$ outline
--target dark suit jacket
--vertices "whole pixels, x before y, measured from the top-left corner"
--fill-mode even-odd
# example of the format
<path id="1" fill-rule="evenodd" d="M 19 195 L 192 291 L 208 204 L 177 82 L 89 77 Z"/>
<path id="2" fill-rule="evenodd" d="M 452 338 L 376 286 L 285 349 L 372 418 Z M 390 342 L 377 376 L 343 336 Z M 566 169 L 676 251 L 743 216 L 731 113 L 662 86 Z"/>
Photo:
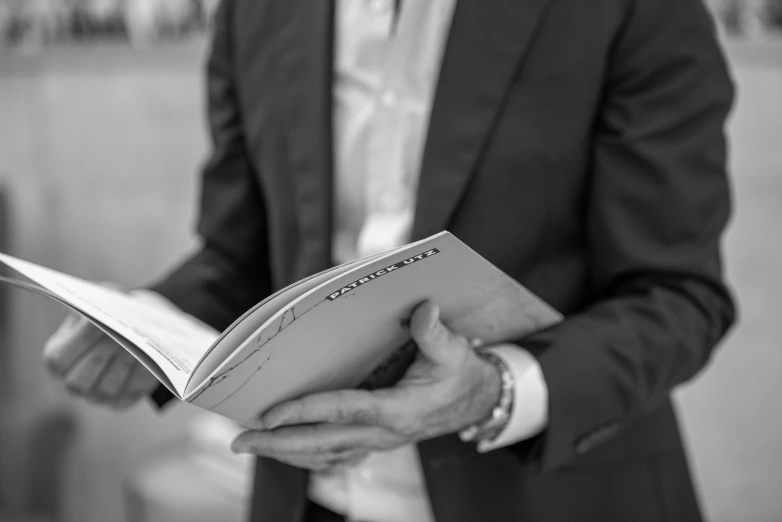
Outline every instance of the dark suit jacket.
<path id="1" fill-rule="evenodd" d="M 436 91 L 420 180 L 413 240 L 446 229 L 568 316 L 563 324 L 517 342 L 537 356 L 551 394 L 548 430 L 536 438 L 482 456 L 450 435 L 418 444 L 429 493 L 438 521 L 684 521 L 701 519 L 669 394 L 673 387 L 698 373 L 735 317 L 733 304 L 721 278 L 719 239 L 729 215 L 723 123 L 732 101 L 732 85 L 709 18 L 699 0 L 459 0 Z M 220 329 L 275 289 L 330 266 L 332 155 L 331 87 L 333 5 L 329 0 L 225 0 L 217 13 L 208 71 L 209 118 L 215 148 L 203 172 L 199 229 L 204 247 L 155 288 L 187 311 Z M 257 468 L 253 521 L 283 522 L 300 520 L 308 474 L 261 458 Z"/>

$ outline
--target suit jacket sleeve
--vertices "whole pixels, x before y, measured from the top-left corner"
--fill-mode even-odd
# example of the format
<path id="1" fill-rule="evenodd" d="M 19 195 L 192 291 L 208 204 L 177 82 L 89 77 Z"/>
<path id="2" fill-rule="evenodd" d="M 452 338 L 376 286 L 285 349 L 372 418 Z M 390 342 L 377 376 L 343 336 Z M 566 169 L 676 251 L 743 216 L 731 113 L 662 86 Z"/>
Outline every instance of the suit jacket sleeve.
<path id="1" fill-rule="evenodd" d="M 579 454 L 579 440 L 609 425 L 612 434 L 667 399 L 672 388 L 693 376 L 706 364 L 714 347 L 734 320 L 734 305 L 721 277 L 719 240 L 730 213 L 723 124 L 732 102 L 733 86 L 714 35 L 712 20 L 699 0 L 666 0 L 653 2 L 635 1 L 615 42 L 608 69 L 603 103 L 597 116 L 592 176 L 588 183 L 587 218 L 592 287 L 598 300 L 557 326 L 519 342 L 537 356 L 549 389 L 549 424 L 533 446 L 544 471 L 557 467 Z"/>
<path id="2" fill-rule="evenodd" d="M 242 128 L 242 116 L 234 87 L 235 68 L 232 63 L 229 24 L 231 1 L 220 2 L 214 18 L 214 29 L 207 67 L 208 122 L 212 141 L 212 153 L 203 168 L 200 191 L 200 214 L 196 230 L 202 240 L 202 247 L 163 280 L 150 287 L 182 309 L 219 330 L 224 329 L 245 311 L 270 294 L 270 282 L 265 207 L 257 176 L 248 158 Z M 161 392 L 152 397 L 160 404 L 166 400 L 166 394 Z"/>

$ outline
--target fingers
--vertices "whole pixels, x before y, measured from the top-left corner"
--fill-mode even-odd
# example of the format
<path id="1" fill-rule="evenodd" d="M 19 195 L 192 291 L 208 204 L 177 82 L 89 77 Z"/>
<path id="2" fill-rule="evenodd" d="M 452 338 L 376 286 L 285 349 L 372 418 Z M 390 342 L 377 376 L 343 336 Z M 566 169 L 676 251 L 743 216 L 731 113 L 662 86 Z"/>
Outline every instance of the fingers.
<path id="1" fill-rule="evenodd" d="M 118 353 L 110 363 L 100 379 L 93 389 L 91 394 L 93 399 L 114 409 L 124 409 L 133 405 L 152 391 L 157 384 L 155 377 L 129 353 L 117 345 Z"/>
<path id="2" fill-rule="evenodd" d="M 73 393 L 80 395 L 92 396 L 94 390 L 121 348 L 105 336 L 89 346 L 85 352 L 67 372 L 64 377 L 64 383 L 67 389 Z"/>
<path id="3" fill-rule="evenodd" d="M 330 471 L 334 471 L 355 466 L 359 464 L 369 456 L 369 452 L 365 451 L 354 451 L 341 456 L 338 460 L 332 463 L 331 467 L 325 469 Z"/>
<path id="4" fill-rule="evenodd" d="M 353 452 L 366 452 L 390 449 L 404 442 L 398 436 L 381 428 L 368 426 L 319 424 L 313 425 L 287 427 L 272 431 L 247 431 L 241 434 L 233 441 L 231 448 L 234 453 L 248 453 L 278 459 L 283 456 L 299 455 L 303 459 L 307 454 L 330 455 L 341 455 Z"/>
<path id="5" fill-rule="evenodd" d="M 105 334 L 83 317 L 74 313 L 68 316 L 44 345 L 43 354 L 44 361 L 51 372 L 56 376 L 61 377 L 68 373 L 73 367 Z"/>
<path id="6" fill-rule="evenodd" d="M 440 312 L 439 307 L 430 301 L 425 301 L 414 310 L 410 320 L 410 330 L 413 338 L 423 355 L 436 364 L 447 365 L 462 361 L 469 344 L 465 339 L 454 333 L 440 321 Z"/>
<path id="7" fill-rule="evenodd" d="M 117 353 L 107 365 L 101 378 L 86 395 L 89 399 L 115 409 L 124 409 L 135 404 L 145 396 L 151 393 L 157 385 L 157 379 L 131 355 L 116 344 Z"/>
<path id="8" fill-rule="evenodd" d="M 133 358 L 133 370 L 127 382 L 120 395 L 123 397 L 140 398 L 153 392 L 158 385 L 158 381 L 153 374 L 140 363 Z"/>
<path id="9" fill-rule="evenodd" d="M 117 349 L 113 358 L 104 370 L 101 377 L 93 387 L 93 391 L 98 396 L 110 400 L 117 398 L 121 395 L 123 390 L 126 386 L 135 366 L 136 361 L 132 356 L 123 349 Z"/>
<path id="10" fill-rule="evenodd" d="M 273 429 L 281 426 L 316 423 L 348 424 L 379 425 L 383 423 L 383 417 L 388 405 L 385 393 L 362 390 L 340 390 L 330 392 L 318 393 L 284 403 L 271 409 L 262 417 L 261 424 L 266 429 Z"/>
<path id="11" fill-rule="evenodd" d="M 44 348 L 44 358 L 51 372 L 62 379 L 65 386 L 70 392 L 95 402 L 117 409 L 125 408 L 135 403 L 153 390 L 157 382 L 153 375 L 147 370 L 130 354 L 104 333 L 81 316 L 72 315 L 62 323 L 58 329 L 47 342 Z"/>
<path id="12" fill-rule="evenodd" d="M 282 453 L 275 456 L 274 459 L 295 467 L 321 472 L 332 472 L 354 466 L 364 460 L 370 453 L 362 450 L 353 450 L 339 453 Z"/>

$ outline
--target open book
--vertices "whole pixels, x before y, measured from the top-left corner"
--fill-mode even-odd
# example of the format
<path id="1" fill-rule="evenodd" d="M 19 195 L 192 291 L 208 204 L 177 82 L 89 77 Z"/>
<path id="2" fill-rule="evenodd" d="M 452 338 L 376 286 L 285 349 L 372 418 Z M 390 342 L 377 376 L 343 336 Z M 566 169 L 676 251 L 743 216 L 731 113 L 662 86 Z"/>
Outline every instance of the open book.
<path id="1" fill-rule="evenodd" d="M 340 265 L 292 284 L 255 305 L 221 334 L 174 307 L 158 305 L 141 294 L 128 293 L 73 277 L 0 253 L 0 261 L 27 279 L 3 279 L 58 300 L 87 318 L 131 353 L 178 398 L 245 424 L 277 403 L 313 392 L 357 386 L 411 338 L 406 324 L 414 307 L 427 298 L 439 305 L 444 323 L 462 335 L 483 340 L 485 344 L 515 340 L 561 321 L 560 314 L 446 231 L 378 255 Z"/>

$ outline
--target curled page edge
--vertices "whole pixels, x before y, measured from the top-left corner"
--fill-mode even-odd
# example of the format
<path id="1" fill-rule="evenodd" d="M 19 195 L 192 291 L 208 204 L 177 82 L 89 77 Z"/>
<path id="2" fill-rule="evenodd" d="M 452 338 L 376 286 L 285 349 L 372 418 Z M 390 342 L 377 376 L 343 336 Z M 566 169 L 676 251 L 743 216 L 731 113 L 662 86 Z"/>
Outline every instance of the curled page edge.
<path id="1" fill-rule="evenodd" d="M 11 285 L 49 298 L 65 306 L 83 317 L 99 329 L 125 349 L 156 377 L 174 396 L 181 399 L 180 395 L 175 389 L 169 378 L 165 374 L 151 358 L 129 341 L 91 316 L 44 287 L 37 284 L 4 276 L 0 276 L 0 282 L 6 283 Z"/>

